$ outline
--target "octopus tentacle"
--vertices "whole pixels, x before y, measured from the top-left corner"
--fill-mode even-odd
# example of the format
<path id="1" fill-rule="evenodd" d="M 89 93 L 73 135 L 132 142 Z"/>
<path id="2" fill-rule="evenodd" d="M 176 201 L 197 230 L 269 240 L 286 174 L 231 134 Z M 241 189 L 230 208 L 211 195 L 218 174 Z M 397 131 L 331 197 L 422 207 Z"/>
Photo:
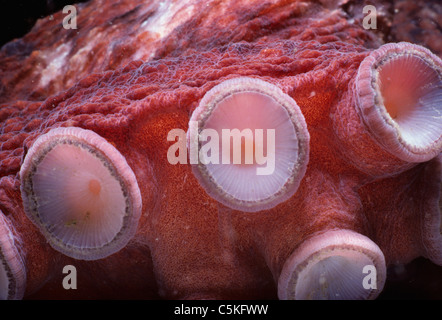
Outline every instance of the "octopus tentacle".
<path id="1" fill-rule="evenodd" d="M 407 263 L 420 256 L 424 256 L 437 264 L 441 264 L 442 247 L 440 201 L 441 197 L 441 163 L 440 156 L 427 163 L 421 164 L 399 175 L 364 185 L 359 191 L 364 208 L 364 212 L 373 231 L 372 238 L 379 246 L 385 254 L 388 265 L 393 264 Z M 391 213 L 386 216 L 386 212 Z"/>

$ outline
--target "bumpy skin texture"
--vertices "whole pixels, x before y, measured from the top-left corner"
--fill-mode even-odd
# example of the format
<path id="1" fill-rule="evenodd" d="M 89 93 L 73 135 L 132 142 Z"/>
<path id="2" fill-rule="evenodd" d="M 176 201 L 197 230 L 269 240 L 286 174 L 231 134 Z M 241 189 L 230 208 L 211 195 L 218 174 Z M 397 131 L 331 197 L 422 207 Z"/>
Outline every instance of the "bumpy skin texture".
<path id="1" fill-rule="evenodd" d="M 25 256 L 27 271 L 26 297 L 107 298 L 113 297 L 140 298 L 276 298 L 276 283 L 285 261 L 300 244 L 314 234 L 334 229 L 350 229 L 367 236 L 377 243 L 385 255 L 387 264 L 406 263 L 419 256 L 427 255 L 419 233 L 424 205 L 438 206 L 438 196 L 428 197 L 432 185 L 440 188 L 440 159 L 412 166 L 379 149 L 358 121 L 350 92 L 360 62 L 382 43 L 373 33 L 347 21 L 336 3 L 272 2 L 257 2 L 235 1 L 214 2 L 208 7 L 204 1 L 184 5 L 165 2 L 164 7 L 146 1 L 136 6 L 129 1 L 111 5 L 98 16 L 95 11 L 105 2 L 95 1 L 79 6 L 78 31 L 61 29 L 62 14 L 40 21 L 29 36 L 3 47 L 0 56 L 2 71 L 2 94 L 0 112 L 0 209 L 14 225 Z M 240 76 L 256 77 L 274 84 L 296 100 L 305 117 L 310 135 L 310 159 L 306 174 L 298 190 L 292 198 L 272 209 L 256 213 L 245 213 L 229 209 L 209 197 L 195 179 L 189 165 L 171 165 L 166 158 L 171 143 L 165 140 L 169 131 L 178 127 L 186 131 L 191 113 L 208 90 L 225 80 Z M 23 156 L 38 136 L 58 126 L 75 126 L 95 131 L 114 145 L 126 159 L 136 176 L 142 195 L 143 209 L 137 233 L 124 249 L 105 259 L 88 262 L 71 259 L 53 250 L 24 213 L 20 192 L 19 172 Z M 66 291 L 61 288 L 62 267 L 68 264 L 77 266 L 79 289 Z M 349 132 L 360 137 L 366 151 L 361 155 L 347 138 Z M 49 65 L 54 58 L 43 54 L 58 49 L 67 51 L 59 64 Z M 143 22 L 155 24 L 161 31 L 139 30 Z M 59 32 L 47 34 L 55 24 L 59 26 Z M 16 73 L 6 73 L 12 68 L 18 68 Z M 110 20 L 115 27 L 105 26 Z M 175 14 L 166 16 L 167 9 Z M 29 49 L 21 52 L 20 45 Z"/>

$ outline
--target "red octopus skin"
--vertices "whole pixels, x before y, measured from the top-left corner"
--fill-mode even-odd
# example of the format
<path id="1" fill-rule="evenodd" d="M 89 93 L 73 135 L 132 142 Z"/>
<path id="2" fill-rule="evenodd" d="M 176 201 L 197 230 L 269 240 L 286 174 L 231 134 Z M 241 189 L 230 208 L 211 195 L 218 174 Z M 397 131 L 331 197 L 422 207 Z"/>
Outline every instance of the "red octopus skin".
<path id="1" fill-rule="evenodd" d="M 191 299 L 214 298 L 277 299 L 277 278 L 287 258 L 306 239 L 319 232 L 336 229 L 350 229 L 367 236 L 381 248 L 388 266 L 407 263 L 418 257 L 427 255 L 420 233 L 423 206 L 438 206 L 440 194 L 440 156 L 430 161 L 412 165 L 396 158 L 372 141 L 362 126 L 356 123 L 350 91 L 361 61 L 383 42 L 375 33 L 346 18 L 340 2 L 236 1 L 194 1 L 184 2 L 165 1 L 166 9 L 154 1 L 138 4 L 134 1 L 94 1 L 78 5 L 78 30 L 66 30 L 61 27 L 62 13 L 40 20 L 29 34 L 4 46 L 0 52 L 0 208 L 21 239 L 20 250 L 25 253 L 27 278 L 25 298 L 144 298 Z M 306 173 L 298 190 L 293 197 L 272 209 L 254 213 L 245 213 L 229 209 L 208 196 L 196 180 L 189 165 L 171 165 L 167 159 L 167 133 L 176 127 L 187 131 L 189 117 L 207 91 L 223 81 L 240 76 L 255 77 L 276 85 L 297 102 L 305 118 L 310 136 L 310 159 Z M 125 248 L 109 257 L 95 261 L 81 261 L 67 257 L 51 248 L 35 226 L 25 216 L 20 191 L 20 167 L 27 151 L 38 137 L 53 128 L 75 126 L 94 131 L 114 145 L 125 158 L 135 174 L 141 190 L 143 207 L 137 233 Z M 69 264 L 77 266 L 79 290 L 64 290 L 60 285 L 63 278 L 62 267 Z M 365 151 L 361 156 L 344 137 L 346 130 L 356 130 Z M 150 22 L 161 23 L 166 25 L 157 33 L 146 27 Z M 64 56 L 57 68 L 50 63 L 59 56 Z M 361 157 L 366 163 L 355 163 Z M 442 286 L 440 276 L 435 283 Z"/>

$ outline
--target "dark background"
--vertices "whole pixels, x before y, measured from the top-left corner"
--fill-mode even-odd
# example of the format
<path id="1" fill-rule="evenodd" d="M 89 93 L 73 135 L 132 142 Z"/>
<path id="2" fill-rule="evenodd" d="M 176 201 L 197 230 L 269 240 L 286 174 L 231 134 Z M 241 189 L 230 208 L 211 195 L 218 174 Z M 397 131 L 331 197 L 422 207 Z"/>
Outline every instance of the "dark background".
<path id="1" fill-rule="evenodd" d="M 83 2 L 87 2 L 87 0 L 79 0 L 75 1 L 71 0 L 0 0 L 0 47 L 6 43 L 16 38 L 19 38 L 29 32 L 34 25 L 37 19 L 39 19 L 61 10 L 66 5 Z"/>

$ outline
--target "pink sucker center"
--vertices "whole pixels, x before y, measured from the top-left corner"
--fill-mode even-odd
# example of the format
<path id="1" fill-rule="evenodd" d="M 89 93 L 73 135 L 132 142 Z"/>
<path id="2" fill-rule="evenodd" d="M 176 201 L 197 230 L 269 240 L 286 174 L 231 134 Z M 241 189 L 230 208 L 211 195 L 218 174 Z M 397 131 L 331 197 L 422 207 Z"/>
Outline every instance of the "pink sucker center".
<path id="1" fill-rule="evenodd" d="M 380 88 L 385 108 L 391 117 L 396 120 L 407 117 L 419 107 L 419 99 L 427 93 L 427 86 L 434 80 L 435 72 L 419 57 L 408 54 L 393 58 L 380 67 L 379 74 L 380 84 Z"/>

